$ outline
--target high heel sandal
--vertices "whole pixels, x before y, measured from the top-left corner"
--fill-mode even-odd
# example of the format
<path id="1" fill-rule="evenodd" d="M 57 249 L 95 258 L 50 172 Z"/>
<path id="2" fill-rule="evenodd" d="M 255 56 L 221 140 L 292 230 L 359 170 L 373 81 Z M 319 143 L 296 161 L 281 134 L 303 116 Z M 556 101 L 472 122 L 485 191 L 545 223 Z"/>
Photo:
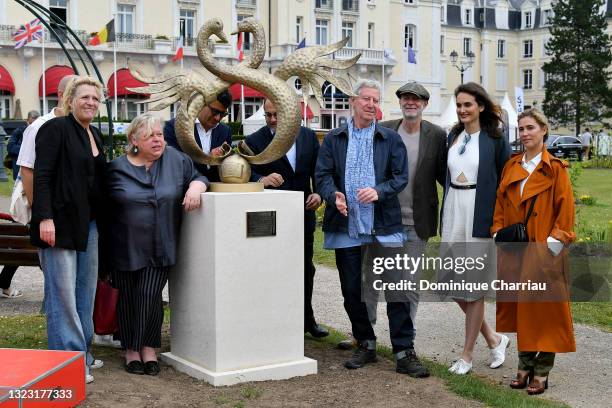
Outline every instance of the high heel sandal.
<path id="1" fill-rule="evenodd" d="M 533 370 L 531 370 L 524 374 L 520 372 L 517 372 L 516 377 L 516 378 L 511 381 L 509 385 L 511 388 L 516 389 L 522 389 L 526 388 L 532 377 L 533 379 Z"/>
<path id="2" fill-rule="evenodd" d="M 548 390 L 548 376 L 545 377 L 547 378 L 543 381 L 533 378 L 532 379 L 528 386 L 527 393 L 530 395 L 536 395 L 544 393 L 547 388 Z M 531 390 L 528 388 L 532 388 Z"/>

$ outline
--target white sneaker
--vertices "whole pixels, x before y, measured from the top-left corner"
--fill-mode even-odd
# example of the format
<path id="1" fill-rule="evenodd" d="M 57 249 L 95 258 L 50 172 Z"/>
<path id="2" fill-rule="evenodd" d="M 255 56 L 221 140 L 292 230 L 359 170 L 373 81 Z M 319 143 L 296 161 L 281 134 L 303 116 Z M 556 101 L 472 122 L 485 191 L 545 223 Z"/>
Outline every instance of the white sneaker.
<path id="1" fill-rule="evenodd" d="M 93 363 L 90 365 L 90 369 L 96 369 L 100 368 L 104 366 L 104 362 L 103 361 L 98 359 L 94 359 Z"/>
<path id="2" fill-rule="evenodd" d="M 501 334 L 501 338 L 499 344 L 495 347 L 490 349 L 491 357 L 492 361 L 489 367 L 494 369 L 500 367 L 504 362 L 506 357 L 505 354 L 510 341 L 507 335 Z"/>
<path id="3" fill-rule="evenodd" d="M 94 380 L 94 379 L 93 375 L 89 374 L 86 374 L 85 379 L 85 383 L 88 384 L 92 383 Z"/>
<path id="4" fill-rule="evenodd" d="M 472 364 L 471 362 L 469 363 L 462 359 L 458 359 L 449 369 L 449 371 L 456 374 L 461 375 L 467 374 L 472 368 Z"/>
<path id="5" fill-rule="evenodd" d="M 113 340 L 113 335 L 94 335 L 92 343 L 96 345 L 117 348 L 121 349 L 121 343 L 117 340 Z"/>

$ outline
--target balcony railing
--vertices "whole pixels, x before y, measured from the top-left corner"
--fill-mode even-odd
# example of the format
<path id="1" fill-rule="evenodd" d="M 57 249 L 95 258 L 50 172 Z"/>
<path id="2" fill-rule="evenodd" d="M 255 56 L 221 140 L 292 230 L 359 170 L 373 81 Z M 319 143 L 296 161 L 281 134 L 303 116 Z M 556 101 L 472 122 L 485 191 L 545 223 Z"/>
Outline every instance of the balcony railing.
<path id="1" fill-rule="evenodd" d="M 315 0 L 315 8 L 318 10 L 329 11 L 333 11 L 333 0 Z"/>
<path id="2" fill-rule="evenodd" d="M 0 25 L 0 42 L 8 42 L 13 41 L 13 34 L 16 30 L 15 26 L 11 25 Z"/>
<path id="3" fill-rule="evenodd" d="M 362 55 L 356 64 L 360 64 L 383 65 L 384 50 L 380 49 L 367 49 L 345 48 L 335 52 L 335 58 L 340 59 L 346 59 L 351 58 L 360 53 Z M 293 44 L 283 44 L 281 45 L 272 46 L 272 58 L 283 59 L 296 50 L 297 45 Z M 393 60 L 385 59 L 385 64 L 390 66 L 394 64 Z"/>
<path id="4" fill-rule="evenodd" d="M 236 6 L 239 7 L 256 8 L 257 4 L 257 0 L 237 0 L 236 2 Z"/>
<path id="5" fill-rule="evenodd" d="M 128 49 L 153 49 L 154 47 L 153 37 L 150 35 L 137 34 L 125 33 L 116 33 L 115 35 L 117 44 L 117 48 Z"/>
<path id="6" fill-rule="evenodd" d="M 357 0 L 342 0 L 342 11 L 347 12 L 351 12 L 358 13 L 359 11 L 359 1 Z"/>

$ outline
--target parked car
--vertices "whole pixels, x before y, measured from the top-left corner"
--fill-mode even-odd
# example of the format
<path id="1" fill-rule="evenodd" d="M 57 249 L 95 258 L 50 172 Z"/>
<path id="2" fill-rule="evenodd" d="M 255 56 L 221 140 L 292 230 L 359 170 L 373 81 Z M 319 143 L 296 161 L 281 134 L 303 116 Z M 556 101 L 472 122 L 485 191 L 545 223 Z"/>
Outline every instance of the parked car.
<path id="1" fill-rule="evenodd" d="M 558 135 L 549 135 L 547 142 L 547 149 L 549 153 L 559 158 L 572 159 L 576 159 L 582 162 L 583 149 L 581 140 L 574 136 Z"/>

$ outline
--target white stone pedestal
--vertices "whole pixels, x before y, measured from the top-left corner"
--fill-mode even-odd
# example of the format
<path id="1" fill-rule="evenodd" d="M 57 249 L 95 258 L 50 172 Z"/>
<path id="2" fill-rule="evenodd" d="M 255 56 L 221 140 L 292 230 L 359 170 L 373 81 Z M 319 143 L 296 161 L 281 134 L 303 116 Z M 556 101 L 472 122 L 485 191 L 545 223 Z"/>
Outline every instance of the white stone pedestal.
<path id="1" fill-rule="evenodd" d="M 162 354 L 162 359 L 180 371 L 218 386 L 250 381 L 275 380 L 317 373 L 317 361 L 304 357 L 303 316 L 303 215 L 303 193 L 267 190 L 259 193 L 204 193 L 200 209 L 186 215 L 183 221 L 178 263 L 170 272 L 171 352 Z M 247 214 L 251 211 L 276 211 L 276 236 L 247 238 Z"/>

